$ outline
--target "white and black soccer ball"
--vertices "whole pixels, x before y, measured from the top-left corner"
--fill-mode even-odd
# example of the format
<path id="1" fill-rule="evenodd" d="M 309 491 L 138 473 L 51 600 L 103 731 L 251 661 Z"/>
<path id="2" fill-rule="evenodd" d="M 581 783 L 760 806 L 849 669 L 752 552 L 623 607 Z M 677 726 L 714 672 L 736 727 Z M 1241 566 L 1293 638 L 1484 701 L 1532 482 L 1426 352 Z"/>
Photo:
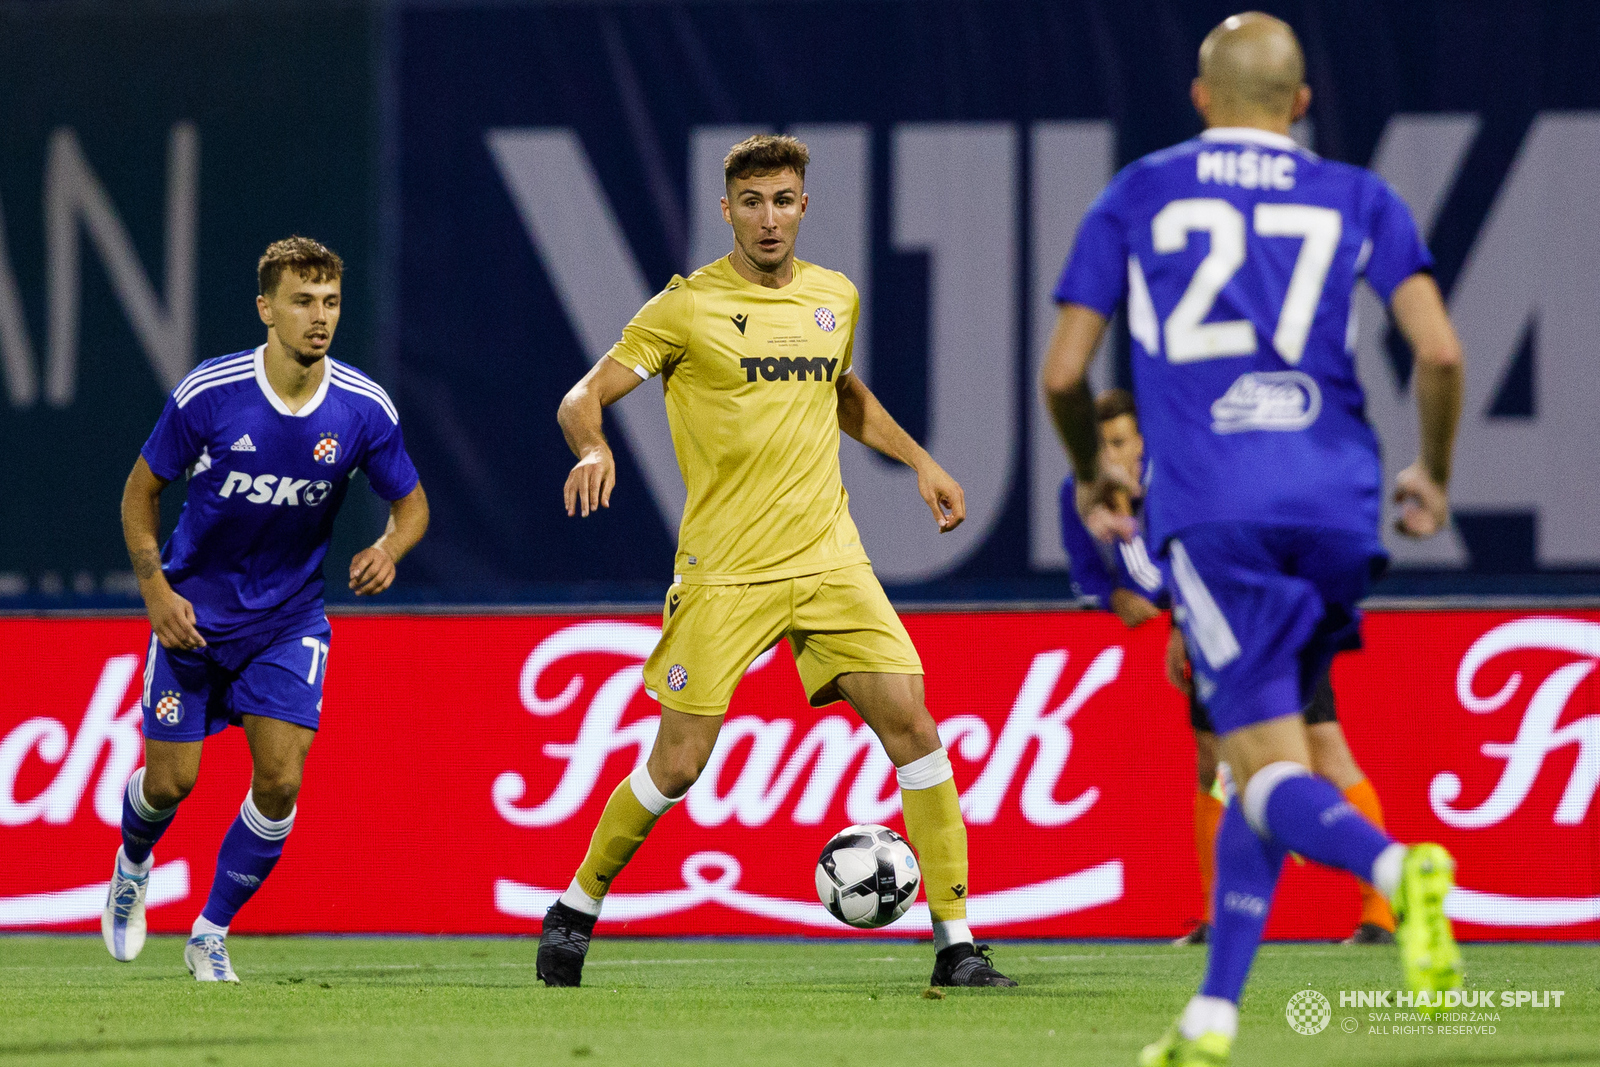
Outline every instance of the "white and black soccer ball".
<path id="1" fill-rule="evenodd" d="M 819 899 L 831 914 L 848 925 L 863 929 L 875 929 L 885 926 L 904 914 L 915 900 L 921 881 L 920 865 L 908 842 L 895 831 L 880 825 L 853 825 L 839 832 L 823 849 L 816 868 L 815 879 Z"/>

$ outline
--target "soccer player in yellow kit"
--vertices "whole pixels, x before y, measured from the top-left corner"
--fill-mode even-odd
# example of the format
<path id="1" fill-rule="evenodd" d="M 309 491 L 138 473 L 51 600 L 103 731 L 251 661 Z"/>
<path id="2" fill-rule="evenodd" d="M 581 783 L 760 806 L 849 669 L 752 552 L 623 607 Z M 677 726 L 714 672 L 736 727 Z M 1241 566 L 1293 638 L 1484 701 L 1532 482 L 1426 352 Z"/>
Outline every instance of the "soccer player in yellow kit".
<path id="1" fill-rule="evenodd" d="M 660 731 L 647 761 L 612 792 L 571 886 L 545 915 L 537 958 L 538 976 L 550 986 L 576 986 L 605 894 L 655 824 L 695 783 L 712 751 L 733 691 L 751 661 L 786 636 L 813 707 L 845 699 L 877 735 L 897 769 L 908 836 L 919 854 L 935 938 L 934 986 L 1015 986 L 990 965 L 987 946 L 975 945 L 966 921 L 967 840 L 950 763 L 924 701 L 921 660 L 876 578 L 849 513 L 838 461 L 839 430 L 917 471 L 919 489 L 941 531 L 953 530 L 965 517 L 962 489 L 894 420 L 851 370 L 852 337 L 859 317 L 859 293 L 844 275 L 795 259 L 794 246 L 807 201 L 803 186 L 809 151 L 795 138 L 763 135 L 736 144 L 725 160 L 724 216 L 733 228 L 733 253 L 685 277 L 676 277 L 636 315 L 617 343 L 564 398 L 557 418 L 577 459 L 564 487 L 567 514 L 587 516 L 608 503 L 615 481 L 615 463 L 602 431 L 602 410 L 651 377 L 661 375 L 672 437 L 688 492 L 662 636 L 644 668 L 646 688 L 661 704 Z"/>

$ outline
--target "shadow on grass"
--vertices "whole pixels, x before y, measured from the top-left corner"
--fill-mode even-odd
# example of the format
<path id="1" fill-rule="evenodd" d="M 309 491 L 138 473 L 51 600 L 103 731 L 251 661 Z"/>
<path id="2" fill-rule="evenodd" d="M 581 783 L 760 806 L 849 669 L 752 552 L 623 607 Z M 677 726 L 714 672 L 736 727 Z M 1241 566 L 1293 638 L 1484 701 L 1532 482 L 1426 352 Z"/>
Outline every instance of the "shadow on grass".
<path id="1" fill-rule="evenodd" d="M 0 1060 L 12 1057 L 82 1053 L 157 1051 L 175 1049 L 214 1049 L 297 1044 L 297 1039 L 274 1036 L 258 1037 L 95 1039 L 0 1044 Z"/>

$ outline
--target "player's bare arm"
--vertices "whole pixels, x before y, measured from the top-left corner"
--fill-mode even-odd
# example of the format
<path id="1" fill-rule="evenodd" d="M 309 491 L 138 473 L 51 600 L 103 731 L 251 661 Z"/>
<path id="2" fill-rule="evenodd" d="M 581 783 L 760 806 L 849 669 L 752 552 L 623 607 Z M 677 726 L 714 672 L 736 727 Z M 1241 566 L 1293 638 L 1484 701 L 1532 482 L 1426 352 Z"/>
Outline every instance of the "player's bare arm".
<path id="1" fill-rule="evenodd" d="M 394 581 L 397 563 L 423 538 L 429 524 L 430 514 L 427 498 L 420 481 L 405 497 L 392 502 L 384 534 L 373 544 L 353 557 L 350 568 L 349 588 L 358 596 L 373 596 L 385 591 Z"/>
<path id="2" fill-rule="evenodd" d="M 1115 503 L 1118 493 L 1139 494 L 1140 488 L 1115 465 L 1099 463 L 1100 441 L 1092 396 L 1087 383 L 1087 373 L 1108 323 L 1105 317 L 1086 306 L 1070 303 L 1063 305 L 1048 346 L 1040 384 L 1048 410 L 1073 463 L 1077 510 L 1090 534 L 1104 543 L 1130 540 L 1138 533 L 1132 517 L 1119 514 Z"/>
<path id="3" fill-rule="evenodd" d="M 603 409 L 631 392 L 643 379 L 614 359 L 602 357 L 565 396 L 558 409 L 557 418 L 569 447 L 578 459 L 565 482 L 564 503 L 568 516 L 580 515 L 586 517 L 601 507 L 608 507 L 616 476 L 614 459 L 603 432 Z"/>
<path id="4" fill-rule="evenodd" d="M 1144 596 L 1127 589 L 1118 588 L 1112 591 L 1109 598 L 1109 608 L 1130 629 L 1135 628 L 1152 619 L 1159 617 L 1162 613 L 1153 602 Z"/>
<path id="5" fill-rule="evenodd" d="M 158 537 L 160 521 L 159 497 L 167 482 L 156 476 L 141 455 L 137 460 L 126 482 L 121 504 L 121 516 L 125 540 L 141 594 L 145 602 L 153 631 L 164 648 L 191 650 L 207 644 L 197 629 L 195 612 L 191 603 L 171 588 L 163 571 Z"/>
<path id="6" fill-rule="evenodd" d="M 1400 510 L 1395 529 L 1412 538 L 1429 538 L 1449 523 L 1448 485 L 1451 474 L 1453 445 L 1464 392 L 1464 355 L 1436 283 L 1431 275 L 1419 272 L 1397 286 L 1391 300 L 1392 315 L 1414 354 L 1413 386 L 1416 394 L 1420 424 L 1420 457 L 1397 476 L 1394 499 Z"/>
<path id="7" fill-rule="evenodd" d="M 844 374 L 837 381 L 839 427 L 852 438 L 882 454 L 905 464 L 917 473 L 919 493 L 932 511 L 941 533 L 953 531 L 965 518 L 964 492 L 958 482 L 951 476 L 898 424 L 856 374 Z"/>

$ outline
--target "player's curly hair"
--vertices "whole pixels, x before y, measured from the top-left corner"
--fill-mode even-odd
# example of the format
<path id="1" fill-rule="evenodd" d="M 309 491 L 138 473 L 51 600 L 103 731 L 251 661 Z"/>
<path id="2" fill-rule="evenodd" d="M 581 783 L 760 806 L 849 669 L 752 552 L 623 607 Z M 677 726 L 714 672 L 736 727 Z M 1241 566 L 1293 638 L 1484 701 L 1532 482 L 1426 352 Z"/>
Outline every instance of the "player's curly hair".
<path id="1" fill-rule="evenodd" d="M 1137 414 L 1133 394 L 1127 390 L 1118 388 L 1104 390 L 1096 397 L 1094 405 L 1097 423 L 1103 423 L 1124 415 L 1133 416 L 1137 422 Z"/>
<path id="2" fill-rule="evenodd" d="M 337 254 L 319 242 L 306 237 L 296 235 L 270 244 L 258 262 L 258 292 L 265 297 L 274 293 L 285 271 L 290 270 L 307 281 L 318 283 L 338 280 L 342 277 L 343 261 Z"/>
<path id="3" fill-rule="evenodd" d="M 803 185 L 806 168 L 809 162 L 809 151 L 806 145 L 796 138 L 786 135 L 761 134 L 750 137 L 732 147 L 724 161 L 725 183 L 730 184 L 735 181 L 757 175 L 776 173 L 788 169 L 795 171 Z"/>

